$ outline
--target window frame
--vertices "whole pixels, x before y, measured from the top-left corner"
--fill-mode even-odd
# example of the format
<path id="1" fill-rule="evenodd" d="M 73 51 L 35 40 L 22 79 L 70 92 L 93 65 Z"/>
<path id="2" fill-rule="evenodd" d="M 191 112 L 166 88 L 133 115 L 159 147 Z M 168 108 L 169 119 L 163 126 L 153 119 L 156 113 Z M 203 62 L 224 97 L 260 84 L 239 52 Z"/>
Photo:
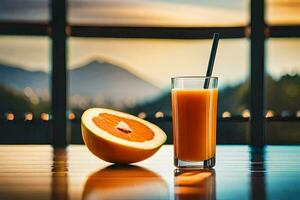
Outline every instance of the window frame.
<path id="1" fill-rule="evenodd" d="M 56 147 L 63 147 L 68 144 L 67 117 L 67 46 L 66 41 L 68 37 L 122 38 L 144 38 L 167 39 L 210 39 L 213 32 L 219 32 L 222 39 L 245 38 L 250 40 L 250 95 L 251 101 L 250 105 L 251 119 L 240 116 L 233 116 L 229 118 L 218 117 L 218 120 L 224 122 L 250 122 L 251 145 L 265 145 L 265 123 L 274 121 L 287 122 L 295 121 L 300 123 L 300 118 L 295 116 L 287 116 L 289 117 L 277 116 L 265 118 L 265 41 L 269 38 L 280 38 L 293 37 L 300 38 L 300 25 L 267 25 L 265 22 L 265 1 L 249 0 L 250 6 L 250 23 L 244 26 L 219 27 L 151 27 L 129 26 L 73 25 L 67 23 L 67 0 L 49 0 L 50 21 L 42 23 L 36 22 L 26 22 L 0 21 L 0 35 L 44 36 L 51 37 L 51 58 L 52 72 L 51 76 L 52 106 L 52 145 Z M 165 120 L 170 121 L 172 117 L 166 117 L 158 120 Z M 76 122 L 81 123 L 77 118 Z"/>

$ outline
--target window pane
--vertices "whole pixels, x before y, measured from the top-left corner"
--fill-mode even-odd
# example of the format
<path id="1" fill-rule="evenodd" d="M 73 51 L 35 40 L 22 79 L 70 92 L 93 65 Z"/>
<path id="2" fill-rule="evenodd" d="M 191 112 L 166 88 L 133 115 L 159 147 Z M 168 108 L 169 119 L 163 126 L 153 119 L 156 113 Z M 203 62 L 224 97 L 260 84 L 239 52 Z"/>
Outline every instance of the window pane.
<path id="1" fill-rule="evenodd" d="M 1 143 L 46 143 L 50 141 L 49 125 L 47 121 L 49 118 L 50 107 L 49 86 L 49 72 L 48 51 L 49 45 L 48 38 L 44 37 L 28 37 L 2 36 L 0 38 L 0 116 L 1 114 L 0 120 L 1 124 L 0 129 L 1 134 L 0 139 Z"/>
<path id="2" fill-rule="evenodd" d="M 3 21 L 48 21 L 49 19 L 48 0 L 1 0 L 0 13 L 0 20 Z"/>
<path id="3" fill-rule="evenodd" d="M 172 76 L 187 75 L 205 75 L 211 44 L 211 40 L 173 40 L 151 39 L 104 39 L 74 38 L 69 38 L 69 106 L 78 118 L 84 109 L 92 106 L 111 108 L 125 111 L 143 117 L 157 118 L 170 116 L 171 112 L 170 103 L 170 79 Z M 248 66 L 247 62 L 248 48 L 248 41 L 245 39 L 233 39 L 231 40 L 221 40 L 214 69 L 214 75 L 219 76 L 220 99 L 219 104 L 219 115 L 226 111 L 225 116 L 235 115 L 247 111 L 248 107 L 248 95 L 249 91 L 248 82 Z M 77 125 L 77 133 L 73 133 L 73 138 L 78 137 L 73 141 L 80 141 L 80 136 L 79 125 Z M 171 123 L 165 127 L 166 132 L 171 134 Z M 234 124 L 231 128 L 235 128 Z"/>
<path id="4" fill-rule="evenodd" d="M 275 112 L 275 114 L 291 114 L 295 115 L 297 110 L 300 110 L 299 104 L 300 94 L 300 62 L 299 57 L 300 39 L 270 39 L 267 43 L 267 51 L 268 55 L 267 60 L 267 71 L 269 75 L 267 84 L 268 82 L 267 108 Z M 284 111 L 286 113 L 281 113 Z"/>
<path id="5" fill-rule="evenodd" d="M 300 1 L 298 0 L 267 0 L 266 3 L 266 19 L 267 23 L 272 24 L 299 24 L 300 22 L 300 11 L 299 13 L 300 7 Z"/>
<path id="6" fill-rule="evenodd" d="M 298 111 L 300 110 L 299 102 L 300 96 L 300 62 L 299 57 L 300 39 L 269 39 L 267 43 L 267 70 L 268 74 L 267 85 L 267 111 L 268 116 L 278 115 L 283 117 L 288 116 L 296 116 Z M 273 122 L 268 125 L 267 141 L 271 143 L 299 143 L 299 123 L 278 123 Z M 298 136 L 298 140 L 294 138 Z"/>
<path id="7" fill-rule="evenodd" d="M 76 24 L 89 24 L 112 25 L 148 26 L 224 26 L 247 25 L 249 18 L 248 8 L 249 0 L 228 0 L 224 1 L 210 0 L 204 0 L 196 1 L 192 0 L 186 1 L 169 0 L 141 1 L 128 0 L 124 1 L 114 0 L 69 0 L 69 22 Z"/>

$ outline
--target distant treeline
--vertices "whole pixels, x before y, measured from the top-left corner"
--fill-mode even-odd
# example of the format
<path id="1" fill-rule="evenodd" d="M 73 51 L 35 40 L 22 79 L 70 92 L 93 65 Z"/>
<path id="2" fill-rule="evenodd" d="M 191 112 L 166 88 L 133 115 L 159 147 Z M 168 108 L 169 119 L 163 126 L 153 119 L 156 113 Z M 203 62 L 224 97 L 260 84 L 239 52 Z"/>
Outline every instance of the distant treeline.
<path id="1" fill-rule="evenodd" d="M 272 110 L 276 113 L 280 113 L 282 111 L 289 111 L 290 113 L 294 113 L 300 109 L 300 75 L 297 74 L 293 76 L 287 75 L 283 76 L 278 80 L 273 79 L 271 76 L 268 76 L 266 80 L 266 110 Z M 229 86 L 219 91 L 218 112 L 220 114 L 226 111 L 231 113 L 240 115 L 245 109 L 249 109 L 250 105 L 250 84 L 249 80 L 245 80 L 247 81 L 241 83 L 234 86 Z M 150 115 L 154 115 L 155 112 L 160 111 L 164 112 L 168 115 L 171 114 L 171 103 L 170 90 L 164 94 L 154 101 L 141 104 L 133 108 L 129 108 L 128 111 L 135 114 L 142 112 L 144 112 Z"/>

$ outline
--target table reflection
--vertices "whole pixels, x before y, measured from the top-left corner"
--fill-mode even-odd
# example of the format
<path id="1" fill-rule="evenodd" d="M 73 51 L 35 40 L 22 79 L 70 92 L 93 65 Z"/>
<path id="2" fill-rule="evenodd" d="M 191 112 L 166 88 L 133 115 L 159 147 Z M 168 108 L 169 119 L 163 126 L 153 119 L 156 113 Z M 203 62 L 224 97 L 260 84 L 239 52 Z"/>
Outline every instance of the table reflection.
<path id="1" fill-rule="evenodd" d="M 265 187 L 266 183 L 266 177 L 265 172 L 266 168 L 265 163 L 265 148 L 263 145 L 262 147 L 256 146 L 258 147 L 253 146 L 250 150 L 251 160 L 250 164 L 251 164 L 250 168 L 251 172 L 251 194 L 250 199 L 254 200 L 259 199 L 263 200 L 266 199 L 266 191 Z"/>
<path id="2" fill-rule="evenodd" d="M 67 153 L 66 149 L 62 148 L 58 148 L 53 150 L 53 157 L 52 174 L 51 195 L 51 200 L 58 200 L 56 199 L 63 200 L 67 200 L 69 199 L 68 194 L 68 176 L 67 159 L 68 161 Z"/>
<path id="3" fill-rule="evenodd" d="M 209 170 L 209 169 L 194 170 L 188 169 L 176 169 L 174 173 L 175 191 L 175 199 L 179 200 L 200 199 L 211 200 L 216 199 L 216 174 L 214 169 Z"/>
<path id="4" fill-rule="evenodd" d="M 147 169 L 141 167 L 130 165 L 112 165 L 91 174 L 87 179 L 85 183 L 83 192 L 82 199 L 86 200 L 103 199 L 169 199 L 169 192 L 167 183 L 156 173 Z"/>

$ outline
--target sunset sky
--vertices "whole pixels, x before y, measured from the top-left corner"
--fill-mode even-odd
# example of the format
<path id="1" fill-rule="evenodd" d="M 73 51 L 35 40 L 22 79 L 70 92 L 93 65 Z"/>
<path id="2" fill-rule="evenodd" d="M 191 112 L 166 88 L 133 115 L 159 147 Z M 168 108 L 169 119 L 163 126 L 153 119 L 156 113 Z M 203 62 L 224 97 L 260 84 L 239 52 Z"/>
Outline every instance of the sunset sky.
<path id="1" fill-rule="evenodd" d="M 69 48 L 69 69 L 75 68 L 94 60 L 108 61 L 125 68 L 141 77 L 162 88 L 168 87 L 171 76 L 182 75 L 203 75 L 206 68 L 211 44 L 211 40 L 162 40 L 140 39 L 102 39 L 70 38 L 68 42 Z M 248 1 L 243 0 L 213 1 L 206 0 L 196 1 L 161 1 L 95 1 L 70 0 L 69 21 L 73 23 L 120 24 L 175 26 L 213 26 L 217 25 L 228 26 L 248 24 Z M 29 70 L 36 70 L 49 71 L 49 40 L 45 37 L 30 37 L 0 36 L 0 62 L 25 68 Z M 220 40 L 220 42 L 214 71 L 214 75 L 219 76 L 221 86 L 232 84 L 245 80 L 249 73 L 249 41 L 245 39 Z M 299 58 L 300 44 L 300 39 L 269 39 L 266 44 L 267 56 L 267 69 L 273 76 L 278 77 L 286 73 L 300 73 L 300 62 Z M 47 19 L 47 3 L 43 0 L 13 0 L 18 2 L 13 7 L 10 0 L 4 0 L 0 10 L 0 20 L 29 20 L 42 21 Z M 300 4 L 295 0 L 269 0 L 267 10 L 267 21 L 274 23 L 300 23 Z"/>

